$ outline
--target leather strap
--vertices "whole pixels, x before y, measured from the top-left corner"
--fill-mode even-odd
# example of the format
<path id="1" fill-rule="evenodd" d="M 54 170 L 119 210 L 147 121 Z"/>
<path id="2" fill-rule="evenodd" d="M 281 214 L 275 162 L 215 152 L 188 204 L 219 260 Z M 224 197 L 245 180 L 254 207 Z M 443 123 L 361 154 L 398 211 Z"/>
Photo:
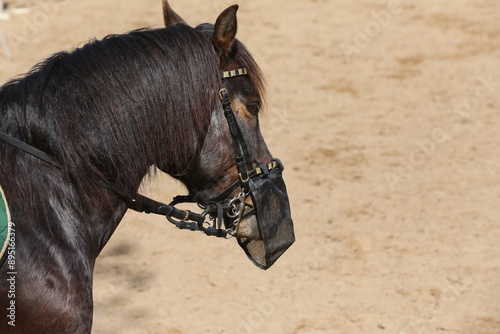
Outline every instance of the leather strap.
<path id="1" fill-rule="evenodd" d="M 60 168 L 60 165 L 56 162 L 44 152 L 15 138 L 10 136 L 5 133 L 0 131 L 0 140 L 35 157 L 41 160 Z"/>

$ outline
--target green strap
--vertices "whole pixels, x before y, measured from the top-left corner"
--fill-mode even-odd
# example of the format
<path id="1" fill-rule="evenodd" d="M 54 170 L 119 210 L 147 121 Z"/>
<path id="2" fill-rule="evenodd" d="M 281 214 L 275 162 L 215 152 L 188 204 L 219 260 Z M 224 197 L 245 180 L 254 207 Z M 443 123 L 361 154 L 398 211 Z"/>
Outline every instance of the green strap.
<path id="1" fill-rule="evenodd" d="M 0 260 L 4 255 L 7 249 L 10 230 L 9 223 L 11 219 L 9 210 L 3 189 L 0 186 Z"/>

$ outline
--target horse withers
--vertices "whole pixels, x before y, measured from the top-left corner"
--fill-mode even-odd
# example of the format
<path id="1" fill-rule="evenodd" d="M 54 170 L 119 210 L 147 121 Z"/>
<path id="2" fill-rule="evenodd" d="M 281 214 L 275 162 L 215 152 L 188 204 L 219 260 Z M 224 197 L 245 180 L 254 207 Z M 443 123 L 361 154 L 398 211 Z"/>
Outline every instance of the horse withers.
<path id="1" fill-rule="evenodd" d="M 166 28 L 137 30 L 123 35 L 112 35 L 69 52 L 59 52 L 35 67 L 23 77 L 10 81 L 0 88 L 0 182 L 6 227 L 3 261 L 0 271 L 0 333 L 90 333 L 92 325 L 92 284 L 95 261 L 129 207 L 143 211 L 147 202 L 136 191 L 152 165 L 183 182 L 190 193 L 170 205 L 160 205 L 152 210 L 164 214 L 181 228 L 185 226 L 219 236 L 233 235 L 251 260 L 260 268 L 268 269 L 294 241 L 293 227 L 285 185 L 281 176 L 283 165 L 270 154 L 260 132 L 258 118 L 265 92 L 261 71 L 244 45 L 236 39 L 236 6 L 231 6 L 220 14 L 215 24 L 203 24 L 193 28 L 187 25 L 165 0 L 163 6 Z M 200 214 L 177 209 L 176 204 L 183 201 L 197 202 L 204 211 Z"/>

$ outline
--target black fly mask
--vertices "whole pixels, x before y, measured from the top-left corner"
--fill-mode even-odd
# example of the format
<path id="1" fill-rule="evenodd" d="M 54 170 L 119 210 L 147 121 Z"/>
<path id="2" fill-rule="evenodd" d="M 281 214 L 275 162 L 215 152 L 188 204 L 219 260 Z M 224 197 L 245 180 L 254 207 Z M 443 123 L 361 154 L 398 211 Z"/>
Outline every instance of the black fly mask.
<path id="1" fill-rule="evenodd" d="M 177 196 L 169 207 L 185 202 L 196 202 L 204 211 L 199 215 L 186 211 L 181 210 L 177 216 L 171 214 L 166 217 L 180 229 L 201 230 L 206 234 L 221 237 L 236 237 L 239 244 L 253 263 L 261 269 L 268 269 L 294 242 L 295 238 L 288 197 L 282 174 L 284 167 L 279 159 L 274 159 L 269 162 L 260 164 L 254 167 L 251 161 L 248 146 L 236 119 L 229 97 L 228 91 L 224 87 L 219 93 L 225 116 L 227 120 L 233 143 L 239 179 L 220 194 L 214 198 L 194 201 L 191 196 Z M 243 237 L 244 233 L 238 233 L 241 223 L 246 220 L 258 226 L 258 236 L 252 235 Z M 246 67 L 235 70 L 223 72 L 222 78 L 227 79 L 248 74 Z M 205 220 L 207 216 L 211 218 L 213 224 L 208 224 Z M 172 215 L 180 220 L 172 219 Z M 222 228 L 224 221 L 226 228 Z M 237 195 L 231 197 L 236 191 Z M 197 223 L 187 222 L 191 220 Z"/>

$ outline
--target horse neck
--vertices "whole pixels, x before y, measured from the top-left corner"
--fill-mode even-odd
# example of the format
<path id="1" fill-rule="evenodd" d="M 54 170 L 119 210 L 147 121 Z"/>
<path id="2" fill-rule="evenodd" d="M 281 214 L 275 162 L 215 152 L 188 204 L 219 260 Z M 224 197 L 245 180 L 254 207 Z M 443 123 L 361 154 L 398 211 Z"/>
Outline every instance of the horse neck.
<path id="1" fill-rule="evenodd" d="M 163 48 L 150 48 L 151 55 L 140 54 L 145 48 L 134 47 L 130 56 L 120 62 L 113 55 L 106 58 L 109 52 L 100 52 L 115 48 L 111 44 L 122 41 L 118 38 L 103 41 L 69 54 L 59 54 L 48 60 L 25 78 L 10 84 L 0 95 L 7 96 L 2 102 L 4 110 L 3 120 L 22 125 L 15 133 L 20 139 L 45 151 L 62 165 L 62 170 L 50 172 L 51 178 L 44 174 L 47 167 L 39 168 L 36 176 L 28 171 L 34 169 L 33 160 L 17 153 L 8 176 L 16 179 L 18 167 L 24 170 L 27 182 L 40 183 L 59 194 L 50 200 L 40 198 L 40 202 L 54 208 L 71 206 L 73 219 L 82 231 L 88 230 L 100 251 L 126 210 L 123 199 L 134 195 L 151 165 L 157 165 L 162 171 L 174 173 L 183 170 L 190 162 L 205 137 L 210 120 L 210 113 L 218 104 L 217 89 L 220 85 L 217 64 L 212 61 L 213 52 L 201 40 L 168 50 L 166 55 Z M 30 202 L 30 191 L 21 191 L 19 202 Z M 112 185 L 118 192 L 111 191 L 103 185 Z M 52 218 L 47 214 L 45 218 L 46 224 Z M 32 217 L 40 216 L 38 212 L 33 212 Z M 32 189 L 38 191 L 38 186 L 33 184 Z M 96 60 L 103 62 L 96 67 Z M 19 120 L 24 111 L 25 119 Z M 156 36 L 164 33 L 155 31 Z M 210 95 L 210 86 L 214 91 Z"/>

